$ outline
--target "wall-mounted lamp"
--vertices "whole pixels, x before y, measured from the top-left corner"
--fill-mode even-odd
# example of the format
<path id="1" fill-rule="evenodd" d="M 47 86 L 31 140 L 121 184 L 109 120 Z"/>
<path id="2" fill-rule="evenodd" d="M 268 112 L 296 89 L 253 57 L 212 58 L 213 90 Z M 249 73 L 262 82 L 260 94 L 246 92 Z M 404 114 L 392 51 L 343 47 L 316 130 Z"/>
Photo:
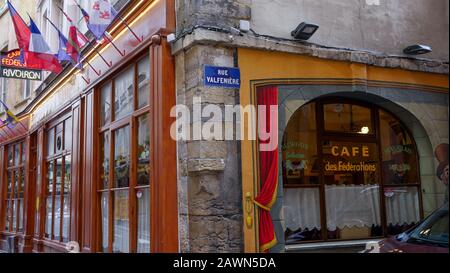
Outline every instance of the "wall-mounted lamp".
<path id="1" fill-rule="evenodd" d="M 320 26 L 303 22 L 299 24 L 295 30 L 291 32 L 292 37 L 294 37 L 295 39 L 308 40 L 318 29 L 319 27 Z"/>
<path id="2" fill-rule="evenodd" d="M 413 45 L 409 46 L 403 50 L 404 53 L 408 55 L 417 55 L 424 54 L 432 52 L 432 48 L 431 47 L 426 45 L 422 45 L 416 44 L 417 45 Z"/>

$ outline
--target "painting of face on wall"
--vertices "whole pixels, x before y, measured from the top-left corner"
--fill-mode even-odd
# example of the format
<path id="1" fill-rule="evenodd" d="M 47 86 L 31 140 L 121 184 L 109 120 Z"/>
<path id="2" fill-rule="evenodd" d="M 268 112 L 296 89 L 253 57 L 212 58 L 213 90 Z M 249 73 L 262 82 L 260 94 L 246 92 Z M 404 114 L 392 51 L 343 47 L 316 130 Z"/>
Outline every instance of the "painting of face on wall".
<path id="1" fill-rule="evenodd" d="M 435 150 L 435 154 L 437 161 L 438 159 L 439 164 L 436 171 L 436 174 L 438 178 L 445 186 L 446 187 L 445 192 L 445 203 L 449 202 L 448 201 L 448 193 L 449 171 L 449 144 L 444 143 L 439 145 L 438 145 Z"/>

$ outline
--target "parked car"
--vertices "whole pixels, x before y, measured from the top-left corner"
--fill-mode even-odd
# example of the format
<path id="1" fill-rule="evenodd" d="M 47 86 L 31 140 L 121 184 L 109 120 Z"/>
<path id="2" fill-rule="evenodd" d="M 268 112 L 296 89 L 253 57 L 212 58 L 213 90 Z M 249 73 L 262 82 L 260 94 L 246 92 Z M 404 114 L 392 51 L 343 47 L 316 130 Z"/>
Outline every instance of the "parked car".
<path id="1" fill-rule="evenodd" d="M 366 250 L 362 251 L 362 253 L 449 253 L 449 214 L 448 216 L 449 206 L 448 203 L 434 212 L 424 220 L 419 223 L 407 231 L 396 236 L 376 242 L 371 242 L 366 245 Z"/>

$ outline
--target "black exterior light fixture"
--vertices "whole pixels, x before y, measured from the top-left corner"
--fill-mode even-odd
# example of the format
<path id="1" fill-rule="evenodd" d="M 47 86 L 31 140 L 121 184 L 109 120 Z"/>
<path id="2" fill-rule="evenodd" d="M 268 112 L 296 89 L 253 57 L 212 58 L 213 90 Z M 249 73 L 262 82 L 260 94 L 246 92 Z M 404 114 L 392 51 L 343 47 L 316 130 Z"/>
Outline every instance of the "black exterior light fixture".
<path id="1" fill-rule="evenodd" d="M 303 22 L 299 24 L 295 30 L 291 32 L 291 36 L 295 38 L 296 39 L 304 40 L 308 40 L 317 30 L 319 27 L 318 25 L 306 23 L 307 22 Z"/>
<path id="2" fill-rule="evenodd" d="M 432 48 L 430 46 L 417 44 L 415 45 L 413 45 L 409 46 L 403 50 L 404 53 L 408 55 L 417 55 L 424 54 L 432 52 Z"/>

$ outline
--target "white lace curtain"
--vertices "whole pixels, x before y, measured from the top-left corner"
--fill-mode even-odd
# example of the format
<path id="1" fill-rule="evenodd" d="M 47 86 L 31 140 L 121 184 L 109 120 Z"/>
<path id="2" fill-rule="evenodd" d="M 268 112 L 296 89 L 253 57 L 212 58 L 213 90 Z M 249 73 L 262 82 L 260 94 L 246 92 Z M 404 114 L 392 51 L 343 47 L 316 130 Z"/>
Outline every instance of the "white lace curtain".
<path id="1" fill-rule="evenodd" d="M 327 226 L 328 230 L 334 231 L 337 228 L 343 229 L 345 227 L 369 227 L 381 225 L 379 186 L 373 185 L 364 186 L 354 185 L 340 186 L 333 185 L 325 187 Z M 300 228 L 305 229 L 321 229 L 320 216 L 320 196 L 318 188 L 286 188 L 284 191 L 284 212 L 286 227 L 294 231 Z M 409 224 L 420 220 L 418 195 L 417 190 L 408 190 L 408 188 L 404 188 L 393 191 L 389 190 L 385 192 L 386 204 L 386 211 L 388 224 Z"/>

